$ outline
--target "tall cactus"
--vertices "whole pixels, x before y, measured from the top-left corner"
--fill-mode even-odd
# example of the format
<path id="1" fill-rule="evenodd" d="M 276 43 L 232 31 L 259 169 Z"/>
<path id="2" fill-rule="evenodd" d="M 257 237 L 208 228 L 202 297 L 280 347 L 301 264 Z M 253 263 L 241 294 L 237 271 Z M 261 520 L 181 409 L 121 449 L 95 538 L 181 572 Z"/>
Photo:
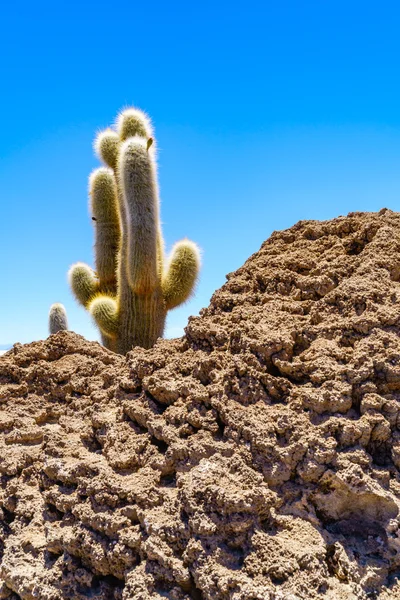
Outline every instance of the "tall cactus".
<path id="1" fill-rule="evenodd" d="M 99 134 L 95 142 L 95 150 L 106 166 L 95 170 L 90 177 L 89 189 L 95 234 L 96 272 L 84 263 L 77 263 L 70 268 L 69 275 L 70 285 L 77 300 L 90 312 L 101 332 L 103 345 L 123 355 L 135 346 L 150 348 L 163 333 L 167 311 L 183 303 L 190 297 L 197 279 L 200 265 L 200 253 L 196 244 L 186 239 L 176 243 L 165 265 L 164 244 L 160 225 L 154 137 L 150 121 L 141 110 L 130 108 L 121 112 L 117 120 L 116 129 L 107 129 Z"/>

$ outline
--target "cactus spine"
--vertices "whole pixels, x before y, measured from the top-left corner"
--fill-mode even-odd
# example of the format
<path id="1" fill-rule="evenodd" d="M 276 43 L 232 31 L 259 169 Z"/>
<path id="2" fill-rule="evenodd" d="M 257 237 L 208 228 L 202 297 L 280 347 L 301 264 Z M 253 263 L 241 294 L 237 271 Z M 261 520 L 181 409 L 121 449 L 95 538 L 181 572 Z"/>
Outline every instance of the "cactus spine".
<path id="1" fill-rule="evenodd" d="M 67 317 L 66 311 L 63 305 L 59 303 L 55 303 L 51 305 L 49 313 L 49 330 L 50 334 L 53 334 L 63 330 L 68 330 L 68 326 Z"/>
<path id="2" fill-rule="evenodd" d="M 159 202 L 155 154 L 155 146 L 151 124 L 147 116 L 138 109 L 130 108 L 121 112 L 117 119 L 116 130 L 108 129 L 98 135 L 95 144 L 96 152 L 106 166 L 93 171 L 89 181 L 90 204 L 95 231 L 96 272 L 83 263 L 74 264 L 69 271 L 70 285 L 77 300 L 90 312 L 101 332 L 103 345 L 123 355 L 135 346 L 150 348 L 163 333 L 167 311 L 186 301 L 192 293 L 198 276 L 200 261 L 198 245 L 183 239 L 174 246 L 165 266 L 164 248 L 159 215 Z"/>

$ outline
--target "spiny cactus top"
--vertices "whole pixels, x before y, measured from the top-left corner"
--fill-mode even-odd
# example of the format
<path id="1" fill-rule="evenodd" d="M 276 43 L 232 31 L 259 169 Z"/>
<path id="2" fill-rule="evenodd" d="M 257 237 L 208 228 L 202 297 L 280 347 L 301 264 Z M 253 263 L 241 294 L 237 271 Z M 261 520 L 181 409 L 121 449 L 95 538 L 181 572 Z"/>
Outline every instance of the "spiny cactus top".
<path id="1" fill-rule="evenodd" d="M 107 129 L 98 135 L 95 142 L 96 152 L 105 165 L 92 173 L 89 182 L 90 203 L 95 233 L 95 249 L 96 271 L 81 262 L 70 267 L 69 276 L 71 288 L 78 301 L 89 310 L 101 332 L 103 344 L 113 351 L 124 354 L 135 346 L 150 348 L 163 333 L 167 311 L 186 301 L 193 291 L 200 267 L 200 253 L 196 244 L 186 239 L 175 244 L 167 261 L 164 256 L 164 245 L 160 224 L 154 136 L 149 118 L 141 110 L 130 108 L 119 113 L 115 129 Z"/>
<path id="2" fill-rule="evenodd" d="M 67 314 L 63 305 L 59 303 L 55 303 L 51 305 L 49 313 L 49 331 L 51 335 L 60 331 L 68 330 Z"/>

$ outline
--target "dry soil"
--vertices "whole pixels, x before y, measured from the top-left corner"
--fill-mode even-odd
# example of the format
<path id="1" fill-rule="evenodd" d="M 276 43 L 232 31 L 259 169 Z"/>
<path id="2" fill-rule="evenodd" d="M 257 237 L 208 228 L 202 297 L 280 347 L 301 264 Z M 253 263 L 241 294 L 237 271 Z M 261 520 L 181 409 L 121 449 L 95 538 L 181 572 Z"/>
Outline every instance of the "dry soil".
<path id="1" fill-rule="evenodd" d="M 197 600 L 333 600 L 400 599 L 400 541 L 400 214 L 384 209 L 378 213 L 355 213 L 326 222 L 304 221 L 285 231 L 277 232 L 217 291 L 199 317 L 189 319 L 184 338 L 159 342 L 152 350 L 135 349 L 124 358 L 67 331 L 27 345 L 17 344 L 0 359 L 0 599 Z"/>

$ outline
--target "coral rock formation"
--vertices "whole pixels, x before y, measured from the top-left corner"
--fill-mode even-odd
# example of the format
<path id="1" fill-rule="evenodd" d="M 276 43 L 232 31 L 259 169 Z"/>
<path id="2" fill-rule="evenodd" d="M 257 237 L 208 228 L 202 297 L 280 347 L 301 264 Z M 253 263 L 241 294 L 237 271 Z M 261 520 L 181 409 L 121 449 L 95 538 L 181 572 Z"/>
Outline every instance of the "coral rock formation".
<path id="1" fill-rule="evenodd" d="M 400 215 L 384 209 L 379 213 L 355 213 L 326 222 L 304 221 L 285 231 L 277 232 L 215 293 L 208 308 L 189 320 L 183 339 L 161 340 L 150 351 L 137 348 L 123 358 L 70 332 L 62 331 L 44 341 L 15 347 L 0 358 L 0 511 L 0 598 L 29 600 L 94 599 L 183 600 L 355 600 L 400 598 L 400 527 Z"/>

